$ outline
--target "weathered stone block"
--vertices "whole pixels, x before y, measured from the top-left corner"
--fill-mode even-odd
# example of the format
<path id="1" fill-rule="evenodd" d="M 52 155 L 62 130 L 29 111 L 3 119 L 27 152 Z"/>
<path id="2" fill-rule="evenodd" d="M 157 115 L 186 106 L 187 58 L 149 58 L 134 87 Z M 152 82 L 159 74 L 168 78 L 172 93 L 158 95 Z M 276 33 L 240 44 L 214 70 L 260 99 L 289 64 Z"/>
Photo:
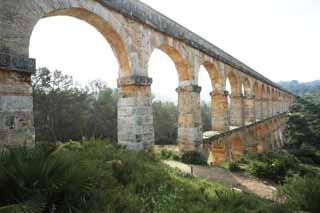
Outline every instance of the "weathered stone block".
<path id="1" fill-rule="evenodd" d="M 0 96 L 0 112 L 12 112 L 16 111 L 21 112 L 32 112 L 33 110 L 33 97 L 31 96 Z"/>

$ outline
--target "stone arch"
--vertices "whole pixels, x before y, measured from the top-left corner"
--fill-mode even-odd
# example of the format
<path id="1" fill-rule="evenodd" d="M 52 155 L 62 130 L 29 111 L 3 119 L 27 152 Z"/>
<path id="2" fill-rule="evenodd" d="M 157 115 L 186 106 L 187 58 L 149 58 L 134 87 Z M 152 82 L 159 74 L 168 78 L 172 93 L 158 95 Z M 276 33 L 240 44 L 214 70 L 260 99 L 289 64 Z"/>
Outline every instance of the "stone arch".
<path id="1" fill-rule="evenodd" d="M 228 115 L 229 113 L 229 123 L 231 128 L 236 128 L 244 125 L 243 113 L 243 109 L 242 98 L 240 92 L 240 84 L 239 79 L 235 71 L 231 70 L 227 73 L 226 79 L 229 79 L 230 84 L 231 88 L 231 94 L 228 96 L 230 97 L 228 111 L 229 109 Z"/>
<path id="2" fill-rule="evenodd" d="M 179 50 L 174 47 L 170 46 L 169 44 L 163 43 L 153 48 L 153 49 L 149 58 L 149 61 L 152 56 L 152 52 L 153 53 L 155 49 L 157 49 L 163 52 L 167 55 L 168 55 L 170 59 L 174 62 L 177 71 L 179 82 L 181 82 L 191 80 L 191 78 L 189 74 L 189 67 L 187 62 L 179 51 Z"/>
<path id="3" fill-rule="evenodd" d="M 268 97 L 267 96 L 267 90 L 265 84 L 262 84 L 261 89 L 261 96 L 264 98 Z"/>
<path id="4" fill-rule="evenodd" d="M 178 127 L 177 132 L 177 143 L 181 151 L 185 151 L 197 149 L 200 149 L 202 142 L 202 125 L 200 109 L 200 97 L 201 87 L 197 86 L 192 83 L 193 76 L 189 75 L 189 61 L 186 60 L 183 53 L 176 42 L 173 42 L 171 39 L 161 38 L 161 35 L 155 44 L 151 44 L 150 52 L 146 54 L 150 56 L 147 61 L 149 62 L 155 50 L 159 50 L 165 54 L 171 59 L 175 66 L 178 79 L 178 87 L 176 90 L 178 94 L 178 119 L 177 123 Z M 196 137 L 189 137 L 193 134 Z M 151 40 L 155 40 L 152 37 Z M 189 112 L 195 112 L 192 114 Z"/>
<path id="5" fill-rule="evenodd" d="M 259 98 L 260 100 L 261 96 L 261 88 L 260 88 L 258 83 L 256 80 L 253 85 L 253 90 L 252 88 L 253 94 L 257 100 Z"/>
<path id="6" fill-rule="evenodd" d="M 228 78 L 230 83 L 231 89 L 231 94 L 235 95 L 239 95 L 240 93 L 239 79 L 237 75 L 234 71 L 231 70 L 227 73 L 226 78 L 227 80 Z"/>
<path id="7" fill-rule="evenodd" d="M 214 93 L 218 91 L 221 91 L 222 87 L 222 83 L 220 74 L 217 69 L 215 64 L 208 61 L 204 61 L 197 70 L 199 71 L 195 74 L 198 76 L 198 85 L 202 87 L 201 94 L 201 115 L 203 132 L 206 132 L 211 131 L 214 129 L 213 124 L 213 120 L 217 118 L 214 117 L 216 116 L 214 112 L 216 102 L 213 97 Z M 208 113 L 207 115 L 208 111 L 203 111 L 202 105 L 204 100 L 204 104 L 209 104 L 210 108 L 210 116 Z M 205 95 L 210 95 L 210 100 L 206 100 L 202 99 Z M 209 80 L 210 82 L 210 88 L 205 85 L 204 83 L 209 84 Z M 199 77 L 204 75 L 204 72 L 206 76 L 205 79 Z M 201 80 L 203 81 L 205 82 L 201 82 Z"/>
<path id="8" fill-rule="evenodd" d="M 269 98 L 271 97 L 271 91 L 269 86 L 267 86 L 266 89 L 266 97 Z"/>
<path id="9" fill-rule="evenodd" d="M 119 94 L 117 116 L 118 143 L 125 146 L 129 149 L 134 150 L 141 150 L 149 148 L 154 142 L 154 137 L 151 103 L 150 105 L 151 95 L 150 88 L 151 80 L 144 76 L 137 76 L 141 72 L 140 59 L 137 53 L 136 43 L 133 41 L 135 37 L 131 29 L 126 28 L 128 20 L 96 1 L 66 0 L 44 0 L 42 1 L 25 1 L 26 7 L 31 7 L 30 12 L 34 18 L 27 27 L 31 30 L 28 39 L 30 40 L 31 34 L 37 22 L 41 19 L 46 17 L 61 16 L 68 16 L 82 20 L 90 25 L 100 32 L 109 44 L 118 62 L 119 68 L 118 74 L 119 78 L 118 82 Z M 141 117 L 148 118 L 142 121 Z M 145 111 L 138 110 L 143 108 Z"/>
<path id="10" fill-rule="evenodd" d="M 243 80 L 242 85 L 244 89 L 244 94 L 242 95 L 246 96 L 250 96 L 252 95 L 251 82 L 248 77 L 245 77 Z"/>
<path id="11" fill-rule="evenodd" d="M 211 82 L 213 90 L 217 91 L 221 90 L 221 89 L 223 86 L 222 80 L 219 72 L 214 63 L 209 62 L 205 62 L 201 64 L 204 66 L 208 73 L 211 80 Z"/>
<path id="12" fill-rule="evenodd" d="M 76 18 L 89 24 L 95 28 L 106 40 L 110 45 L 119 65 L 119 77 L 130 76 L 132 68 L 130 63 L 128 51 L 128 47 L 125 43 L 125 39 L 126 34 L 122 28 L 117 25 L 122 20 L 118 20 L 110 14 L 104 10 L 103 12 L 97 9 L 93 9 L 98 5 L 90 6 L 87 4 L 82 4 L 76 0 L 71 0 L 72 3 L 63 3 L 59 4 L 51 3 L 45 3 L 37 5 L 37 6 L 41 12 L 33 24 L 31 28 L 31 32 L 36 24 L 40 19 L 48 17 L 61 16 L 68 16 Z M 29 40 L 31 37 L 31 33 L 30 33 Z"/>
<path id="13" fill-rule="evenodd" d="M 256 121 L 255 116 L 256 118 L 255 111 L 255 103 L 253 95 L 252 87 L 252 83 L 251 79 L 246 76 L 244 76 L 244 77 L 242 80 L 242 89 L 241 93 L 242 97 L 241 96 L 240 108 L 242 104 L 242 109 L 240 112 L 242 115 L 243 123 L 244 125 L 248 125 L 255 122 Z"/>

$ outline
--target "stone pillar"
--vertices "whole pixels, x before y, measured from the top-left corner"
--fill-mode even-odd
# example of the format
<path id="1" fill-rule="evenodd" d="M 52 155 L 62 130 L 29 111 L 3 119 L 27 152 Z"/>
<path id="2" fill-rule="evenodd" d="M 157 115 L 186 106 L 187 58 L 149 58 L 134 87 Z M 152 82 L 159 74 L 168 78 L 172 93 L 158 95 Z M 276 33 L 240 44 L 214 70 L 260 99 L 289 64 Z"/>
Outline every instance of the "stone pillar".
<path id="1" fill-rule="evenodd" d="M 275 97 L 273 97 L 272 100 L 272 116 L 275 116 L 277 113 L 277 101 Z"/>
<path id="2" fill-rule="evenodd" d="M 284 100 L 280 99 L 280 104 L 279 102 L 280 108 L 280 112 L 283 113 L 284 111 L 283 101 Z"/>
<path id="3" fill-rule="evenodd" d="M 281 146 L 282 148 L 284 144 L 283 131 L 284 133 L 284 127 L 280 126 L 278 130 L 279 141 Z"/>
<path id="4" fill-rule="evenodd" d="M 255 112 L 256 116 L 255 114 L 256 121 L 259 121 L 263 119 L 263 113 L 262 106 L 262 102 L 261 98 L 257 97 L 256 96 L 254 100 L 255 102 Z"/>
<path id="5" fill-rule="evenodd" d="M 255 122 L 256 120 L 255 103 L 255 97 L 253 96 L 245 96 L 243 99 L 244 117 L 244 121 L 245 125 L 247 125 Z"/>
<path id="6" fill-rule="evenodd" d="M 257 146 L 257 152 L 260 153 L 264 152 L 265 150 L 263 138 L 263 131 L 264 131 L 262 127 L 261 126 L 257 126 L 256 128 L 256 132 L 255 137 L 257 138 L 255 138 Z"/>
<path id="7" fill-rule="evenodd" d="M 276 100 L 276 114 L 280 114 L 280 101 L 278 97 Z"/>
<path id="8" fill-rule="evenodd" d="M 262 100 L 262 119 L 266 119 L 268 116 L 268 99 L 264 98 L 262 98 L 261 102 Z"/>
<path id="9" fill-rule="evenodd" d="M 186 86 L 182 86 L 177 88 L 178 96 L 178 104 L 179 116 L 178 127 L 179 125 L 178 132 L 178 139 L 177 137 L 179 147 L 181 151 L 198 150 L 199 152 L 202 148 L 202 125 L 201 116 L 200 101 L 200 97 L 201 87 L 194 85 L 190 85 Z"/>
<path id="10" fill-rule="evenodd" d="M 224 145 L 221 143 L 214 143 L 212 146 L 213 163 L 214 166 L 217 166 L 223 163 L 227 160 L 226 155 L 225 145 Z"/>
<path id="11" fill-rule="evenodd" d="M 277 149 L 276 142 L 275 134 L 274 130 L 271 130 L 270 137 L 269 135 L 270 139 L 270 144 L 271 150 L 276 150 Z"/>
<path id="12" fill-rule="evenodd" d="M 240 127 L 244 125 L 243 112 L 243 96 L 240 94 L 231 94 L 230 99 L 231 99 L 230 120 L 230 126 L 235 126 Z"/>
<path id="13" fill-rule="evenodd" d="M 221 132 L 228 131 L 229 129 L 229 123 L 228 104 L 228 91 L 215 91 L 210 93 L 211 97 L 212 121 L 212 130 L 215 131 Z"/>
<path id="14" fill-rule="evenodd" d="M 271 97 L 268 97 L 267 101 L 268 103 L 268 107 L 267 105 L 268 109 L 268 112 L 267 117 L 269 118 L 273 116 L 273 102 Z"/>
<path id="15" fill-rule="evenodd" d="M 279 99 L 277 98 L 275 98 L 274 102 L 275 100 L 274 104 L 275 102 L 275 109 L 274 107 L 275 111 L 275 115 L 279 114 L 280 113 L 279 106 Z"/>
<path id="16" fill-rule="evenodd" d="M 132 76 L 118 79 L 119 98 L 118 103 L 118 142 L 120 145 L 124 145 L 130 150 L 139 151 L 149 149 L 154 143 L 154 134 L 153 119 L 152 106 L 151 87 L 152 79 L 147 77 L 141 76 Z"/>
<path id="17" fill-rule="evenodd" d="M 278 127 L 275 131 L 275 137 L 277 148 L 281 148 L 282 146 L 282 145 L 279 134 L 279 129 Z"/>
<path id="18" fill-rule="evenodd" d="M 31 82 L 31 75 L 35 70 L 35 60 L 22 56 L 3 53 L 0 52 L 0 146 L 25 145 L 30 145 L 34 144 L 35 136 L 35 132 L 33 122 L 33 102 Z"/>
<path id="19" fill-rule="evenodd" d="M 284 101 L 284 112 L 287 112 L 288 110 L 288 106 L 286 98 Z"/>

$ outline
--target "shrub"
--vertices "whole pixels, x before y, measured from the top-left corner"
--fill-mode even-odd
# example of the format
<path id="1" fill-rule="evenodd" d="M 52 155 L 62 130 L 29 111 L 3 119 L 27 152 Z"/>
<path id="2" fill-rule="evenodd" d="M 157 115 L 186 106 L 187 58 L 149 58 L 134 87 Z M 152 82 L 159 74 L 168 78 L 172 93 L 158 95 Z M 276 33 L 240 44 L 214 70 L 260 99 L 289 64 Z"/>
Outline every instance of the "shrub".
<path id="1" fill-rule="evenodd" d="M 236 161 L 232 161 L 230 162 L 226 162 L 221 165 L 222 167 L 232 172 L 240 171 L 241 169 L 239 165 Z"/>
<path id="2" fill-rule="evenodd" d="M 40 145 L 33 148 L 21 147 L 10 149 L 1 152 L 0 157 L 0 206 L 8 212 L 41 212 L 45 210 L 55 209 L 62 212 L 69 210 L 77 211 L 81 212 L 90 201 L 92 194 L 92 190 L 94 183 L 90 178 L 92 170 L 81 161 L 72 153 L 64 154 L 60 152 L 53 152 L 48 146 Z"/>
<path id="3" fill-rule="evenodd" d="M 282 182 L 286 176 L 290 176 L 294 173 L 302 173 L 303 171 L 298 164 L 299 162 L 291 155 L 285 152 L 267 152 L 255 155 L 252 155 L 249 161 L 249 165 L 248 170 L 249 174 L 257 177 L 262 178 L 268 179 L 277 182 Z"/>
<path id="4" fill-rule="evenodd" d="M 299 159 L 302 163 L 309 164 L 320 164 L 320 156 L 316 149 L 310 146 L 304 145 L 303 145 L 298 149 L 294 149 L 290 150 L 291 155 L 292 154 Z"/>
<path id="5" fill-rule="evenodd" d="M 206 159 L 202 153 L 195 151 L 190 151 L 186 152 L 182 155 L 181 160 L 184 163 L 188 164 L 203 165 L 207 165 L 207 163 Z"/>
<path id="6" fill-rule="evenodd" d="M 54 150 L 44 146 L 37 146 L 33 148 L 21 148 L 4 151 L 0 156 L 0 212 L 26 212 L 30 213 L 51 212 L 67 213 L 78 212 L 94 213 L 99 212 L 169 212 L 268 212 L 271 208 L 271 204 L 261 199 L 243 193 L 235 195 L 241 197 L 230 206 L 228 201 L 222 202 L 222 196 L 218 199 L 215 191 L 228 191 L 228 189 L 220 184 L 193 177 L 186 177 L 164 165 L 153 155 L 146 153 L 139 153 L 131 152 L 109 143 L 97 141 L 83 142 L 80 149 L 66 149 L 58 148 Z M 229 195 L 232 201 L 233 195 Z"/>
<path id="7" fill-rule="evenodd" d="M 215 207 L 217 211 L 222 213 L 225 212 L 239 212 L 243 213 L 250 212 L 256 212 L 267 213 L 271 212 L 276 213 L 286 213 L 289 211 L 284 208 L 278 204 L 273 203 L 269 202 L 264 202 L 253 195 L 248 194 L 244 193 L 238 193 L 233 191 L 227 190 L 222 191 L 216 190 L 216 198 Z"/>
<path id="8" fill-rule="evenodd" d="M 165 160 L 171 159 L 173 156 L 174 155 L 173 152 L 166 149 L 162 149 L 160 153 L 160 159 Z"/>
<path id="9" fill-rule="evenodd" d="M 79 150 L 83 148 L 84 147 L 82 147 L 80 142 L 73 141 L 69 141 L 69 142 L 62 144 L 64 145 L 59 146 L 59 149 L 72 150 Z"/>
<path id="10" fill-rule="evenodd" d="M 286 179 L 285 184 L 279 188 L 278 193 L 279 198 L 285 201 L 285 206 L 289 207 L 294 211 L 305 211 L 315 213 L 319 212 L 320 208 L 320 181 L 319 177 L 313 177 L 307 176 L 303 177 L 296 176 Z"/>

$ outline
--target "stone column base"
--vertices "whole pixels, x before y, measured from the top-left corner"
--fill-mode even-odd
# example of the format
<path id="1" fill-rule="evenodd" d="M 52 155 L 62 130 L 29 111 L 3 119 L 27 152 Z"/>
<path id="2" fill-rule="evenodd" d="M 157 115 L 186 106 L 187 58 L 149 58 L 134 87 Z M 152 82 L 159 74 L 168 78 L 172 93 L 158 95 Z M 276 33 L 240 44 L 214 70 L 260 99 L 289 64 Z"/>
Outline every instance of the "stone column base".
<path id="1" fill-rule="evenodd" d="M 239 127 L 244 126 L 243 112 L 243 108 L 242 95 L 231 95 L 231 99 L 230 120 L 230 126 L 235 126 Z"/>
<path id="2" fill-rule="evenodd" d="M 177 88 L 178 96 L 178 108 L 179 112 L 178 131 L 178 136 L 177 141 L 181 151 L 185 152 L 186 151 L 194 150 L 201 151 L 202 149 L 202 123 L 201 118 L 200 99 L 200 95 L 201 87 L 194 85 L 190 85 L 186 86 Z"/>
<path id="3" fill-rule="evenodd" d="M 246 96 L 245 98 L 244 96 L 244 102 L 243 100 L 244 106 L 244 121 L 245 125 L 247 125 L 255 122 L 256 120 L 255 105 L 255 101 L 254 97 L 250 97 Z"/>
<path id="4" fill-rule="evenodd" d="M 212 113 L 212 130 L 215 131 L 221 132 L 228 131 L 230 127 L 229 126 L 228 101 L 227 98 L 228 97 L 228 93 L 229 92 L 226 91 L 222 92 L 214 92 L 210 93 L 211 97 Z"/>
<path id="5" fill-rule="evenodd" d="M 154 131 L 153 122 L 152 103 L 151 90 L 150 86 L 152 82 L 152 79 L 142 76 L 130 76 L 132 77 L 122 78 L 118 80 L 119 95 L 118 106 L 118 144 L 126 146 L 129 150 L 140 151 L 150 149 L 154 144 Z"/>

